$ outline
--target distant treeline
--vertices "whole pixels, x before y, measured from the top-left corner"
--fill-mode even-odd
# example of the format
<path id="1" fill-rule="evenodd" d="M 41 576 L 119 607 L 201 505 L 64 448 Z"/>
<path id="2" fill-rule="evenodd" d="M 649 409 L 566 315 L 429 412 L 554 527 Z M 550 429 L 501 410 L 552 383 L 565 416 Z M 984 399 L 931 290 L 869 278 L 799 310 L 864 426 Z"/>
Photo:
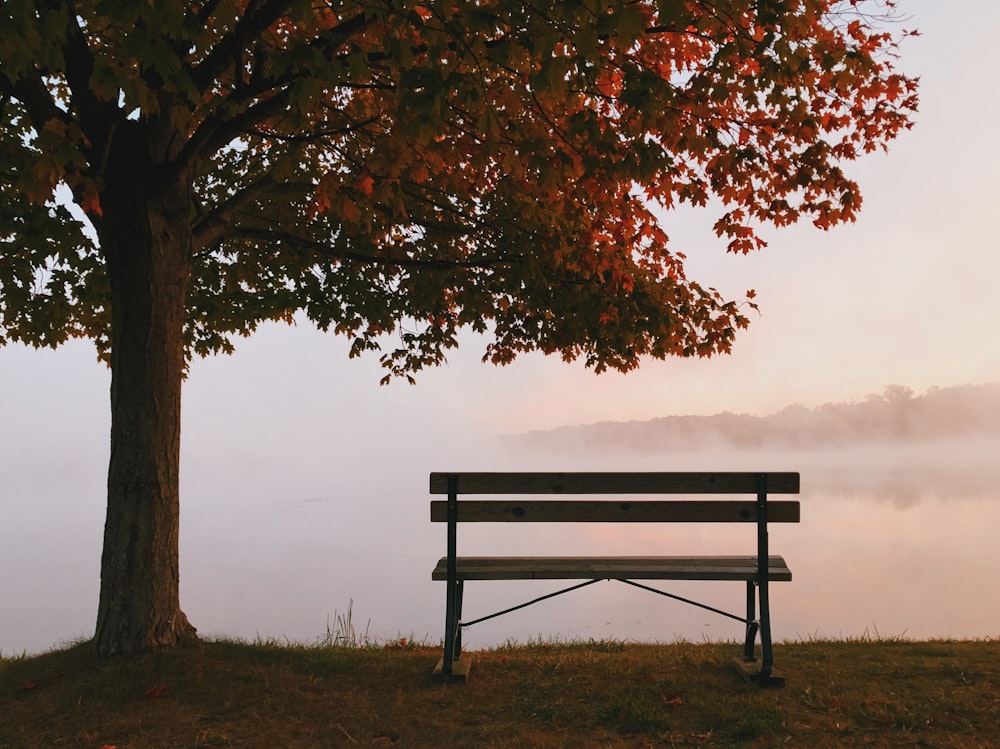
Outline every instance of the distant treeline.
<path id="1" fill-rule="evenodd" d="M 1000 437 L 1000 384 L 968 385 L 932 389 L 919 396 L 908 388 L 895 385 L 857 402 L 826 404 L 813 408 L 795 404 L 767 417 L 727 412 L 709 416 L 666 416 L 645 421 L 607 422 L 526 433 L 520 437 L 532 442 L 579 444 L 648 452 L 692 450 L 723 446 L 745 449 L 788 448 L 811 449 L 848 446 L 863 443 L 908 443 L 950 438 Z"/>

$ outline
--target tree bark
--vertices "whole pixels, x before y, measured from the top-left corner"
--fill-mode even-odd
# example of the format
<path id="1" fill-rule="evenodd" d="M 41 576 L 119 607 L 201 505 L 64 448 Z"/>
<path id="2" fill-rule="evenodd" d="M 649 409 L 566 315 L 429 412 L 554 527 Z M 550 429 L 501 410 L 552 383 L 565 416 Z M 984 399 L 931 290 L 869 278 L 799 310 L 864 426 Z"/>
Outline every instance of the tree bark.
<path id="1" fill-rule="evenodd" d="M 185 176 L 170 175 L 155 163 L 144 127 L 131 121 L 117 129 L 113 161 L 107 164 L 101 198 L 102 211 L 99 233 L 111 285 L 111 446 L 100 594 L 94 644 L 98 656 L 125 655 L 175 643 L 195 632 L 179 605 L 179 480 L 181 393 L 184 364 L 183 337 L 186 293 L 191 272 L 191 187 Z"/>

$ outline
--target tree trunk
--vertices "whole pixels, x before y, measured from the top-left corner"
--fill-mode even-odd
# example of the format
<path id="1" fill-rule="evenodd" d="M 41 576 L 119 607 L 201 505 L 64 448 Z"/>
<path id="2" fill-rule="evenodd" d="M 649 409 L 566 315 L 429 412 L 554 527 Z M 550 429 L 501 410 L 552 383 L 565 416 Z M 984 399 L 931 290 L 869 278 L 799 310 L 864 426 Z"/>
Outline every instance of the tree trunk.
<path id="1" fill-rule="evenodd" d="M 116 132 L 115 161 L 107 165 L 101 199 L 103 212 L 99 232 L 111 285 L 111 445 L 100 595 L 94 645 L 98 655 L 130 654 L 175 643 L 195 631 L 181 610 L 179 600 L 179 473 L 182 375 L 184 364 L 183 335 L 186 293 L 191 271 L 190 188 L 184 177 L 168 176 L 154 165 L 142 125 L 129 122 Z"/>

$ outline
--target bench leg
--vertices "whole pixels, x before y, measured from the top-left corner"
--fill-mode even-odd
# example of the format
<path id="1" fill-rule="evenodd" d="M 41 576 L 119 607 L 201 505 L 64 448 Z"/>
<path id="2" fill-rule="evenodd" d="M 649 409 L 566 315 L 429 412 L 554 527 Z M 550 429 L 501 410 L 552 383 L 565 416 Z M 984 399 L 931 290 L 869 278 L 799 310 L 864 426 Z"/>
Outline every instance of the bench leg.
<path id="1" fill-rule="evenodd" d="M 784 685 L 785 681 L 783 677 L 775 676 L 773 672 L 773 658 L 767 585 L 758 585 L 751 581 L 747 582 L 747 627 L 743 658 L 734 660 L 738 673 L 746 680 L 759 686 L 779 687 Z M 758 632 L 761 640 L 761 664 L 758 670 L 755 646 Z M 755 616 L 756 604 L 759 600 L 760 618 Z"/>
<path id="2" fill-rule="evenodd" d="M 455 659 L 460 659 L 462 651 L 462 629 L 461 625 L 463 605 L 464 585 L 464 581 L 460 579 L 457 583 L 456 596 L 455 621 Z"/>
<path id="3" fill-rule="evenodd" d="M 464 580 L 448 581 L 447 589 L 446 616 L 444 645 L 443 674 L 450 675 L 453 671 L 453 665 L 460 655 L 461 645 L 461 630 L 458 625 L 460 620 L 461 614 Z"/>
<path id="4" fill-rule="evenodd" d="M 756 586 L 754 582 L 747 580 L 746 617 L 746 632 L 744 648 L 744 660 L 750 662 L 756 660 L 755 651 L 755 643 L 759 627 L 759 623 L 756 619 Z"/>
<path id="5" fill-rule="evenodd" d="M 773 669 L 773 658 L 769 606 L 768 582 L 764 579 L 758 586 L 758 592 L 760 604 L 760 631 L 762 654 L 761 676 L 770 677 Z"/>

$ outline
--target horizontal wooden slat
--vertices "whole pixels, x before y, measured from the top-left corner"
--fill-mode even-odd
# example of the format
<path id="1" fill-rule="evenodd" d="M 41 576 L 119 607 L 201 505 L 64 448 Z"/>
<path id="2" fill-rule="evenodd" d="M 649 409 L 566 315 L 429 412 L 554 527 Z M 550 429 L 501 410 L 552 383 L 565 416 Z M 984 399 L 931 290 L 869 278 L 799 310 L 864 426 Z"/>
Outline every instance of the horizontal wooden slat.
<path id="1" fill-rule="evenodd" d="M 799 494 L 799 473 L 716 472 L 712 473 L 669 472 L 553 473 L 451 473 L 457 478 L 458 492 L 463 495 L 472 494 L 755 494 L 758 490 L 758 476 L 765 475 L 768 494 Z M 448 492 L 448 473 L 435 472 L 430 474 L 430 494 L 444 494 Z"/>
<path id="2" fill-rule="evenodd" d="M 754 580 L 757 576 L 757 562 L 754 556 L 737 556 L 701 557 L 458 557 L 456 561 L 458 578 L 464 580 L 563 579 L 658 579 L 681 580 Z M 791 581 L 792 575 L 782 556 L 769 556 L 768 577 L 774 581 Z M 447 580 L 447 557 L 442 557 L 432 572 L 432 580 Z"/>
<path id="3" fill-rule="evenodd" d="M 561 500 L 507 501 L 503 500 L 459 500 L 457 520 L 461 522 L 746 522 L 757 522 L 756 502 L 745 500 L 635 501 Z M 767 502 L 767 522 L 800 522 L 799 501 L 780 500 Z M 447 522 L 447 500 L 435 500 L 430 502 L 432 522 Z"/>

